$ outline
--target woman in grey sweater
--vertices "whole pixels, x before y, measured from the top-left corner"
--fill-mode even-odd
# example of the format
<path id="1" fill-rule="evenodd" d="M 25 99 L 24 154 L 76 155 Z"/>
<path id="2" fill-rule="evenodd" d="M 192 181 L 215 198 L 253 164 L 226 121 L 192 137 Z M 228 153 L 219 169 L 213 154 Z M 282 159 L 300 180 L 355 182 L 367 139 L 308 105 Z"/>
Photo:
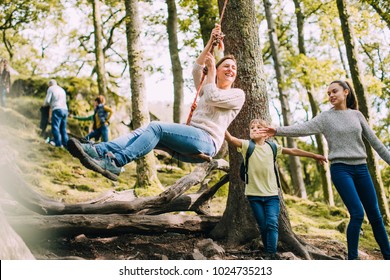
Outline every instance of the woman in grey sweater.
<path id="1" fill-rule="evenodd" d="M 285 136 L 294 137 L 305 136 L 322 133 L 328 142 L 329 148 L 329 160 L 331 164 L 330 168 L 332 180 L 350 214 L 350 221 L 347 229 L 348 259 L 358 259 L 358 244 L 360 231 L 365 211 L 372 227 L 376 241 L 380 247 L 384 259 L 390 260 L 390 248 L 389 241 L 380 211 L 374 186 L 368 170 L 366 161 L 367 155 L 363 140 L 363 136 L 386 163 L 390 165 L 390 153 L 388 149 L 376 136 L 369 126 L 366 120 L 358 108 L 356 97 L 351 85 L 345 81 L 333 81 L 328 88 L 328 98 L 333 108 L 318 115 L 311 120 L 301 124 L 276 128 L 268 127 L 261 131 L 268 136 Z"/>

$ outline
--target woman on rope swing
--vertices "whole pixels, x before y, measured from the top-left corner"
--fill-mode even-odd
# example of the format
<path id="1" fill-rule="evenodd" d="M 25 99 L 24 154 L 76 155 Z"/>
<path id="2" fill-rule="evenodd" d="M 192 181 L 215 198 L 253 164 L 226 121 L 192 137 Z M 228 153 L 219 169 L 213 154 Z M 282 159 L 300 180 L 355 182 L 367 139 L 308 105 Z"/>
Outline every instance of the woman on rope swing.
<path id="1" fill-rule="evenodd" d="M 80 160 L 85 167 L 99 173 L 112 180 L 117 180 L 123 166 L 145 155 L 154 149 L 170 150 L 175 158 L 183 162 L 197 163 L 209 160 L 215 155 L 223 144 L 225 131 L 240 111 L 245 101 L 245 93 L 240 89 L 231 87 L 237 76 L 237 66 L 235 58 L 231 55 L 225 56 L 216 64 L 215 59 L 211 52 L 217 41 L 221 43 L 223 36 L 220 25 L 216 24 L 204 49 L 194 64 L 192 73 L 195 85 L 199 93 L 198 105 L 192 104 L 193 115 L 188 118 L 187 124 L 167 123 L 155 121 L 146 126 L 137 129 L 112 141 L 94 145 L 87 143 L 82 144 L 76 138 L 71 138 L 68 143 L 69 152 Z M 207 74 L 203 73 L 205 65 L 207 69 Z"/>

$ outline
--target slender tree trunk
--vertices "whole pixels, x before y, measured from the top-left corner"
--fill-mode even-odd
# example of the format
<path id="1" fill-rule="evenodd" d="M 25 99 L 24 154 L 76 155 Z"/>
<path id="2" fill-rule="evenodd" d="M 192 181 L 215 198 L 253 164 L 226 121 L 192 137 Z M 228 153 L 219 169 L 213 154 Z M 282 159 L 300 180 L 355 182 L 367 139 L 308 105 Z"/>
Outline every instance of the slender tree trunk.
<path id="1" fill-rule="evenodd" d="M 126 12 L 126 27 L 127 43 L 129 67 L 131 83 L 132 101 L 132 118 L 135 129 L 147 124 L 150 122 L 145 85 L 145 80 L 142 62 L 142 50 L 140 44 L 140 24 L 138 10 L 138 0 L 125 0 Z M 149 153 L 149 154 L 137 160 L 137 187 L 145 188 L 146 187 L 161 187 L 161 184 L 157 176 L 157 172 L 155 164 L 156 160 L 153 153 Z"/>
<path id="2" fill-rule="evenodd" d="M 169 40 L 169 48 L 173 75 L 174 93 L 173 116 L 173 120 L 176 124 L 181 122 L 183 107 L 184 100 L 183 95 L 183 72 L 180 60 L 179 53 L 177 33 L 178 29 L 176 4 L 174 0 L 166 0 L 168 8 L 168 13 L 167 28 Z"/>
<path id="3" fill-rule="evenodd" d="M 298 43 L 299 54 L 304 54 L 306 55 L 305 43 L 304 38 L 304 27 L 305 17 L 302 11 L 302 9 L 300 5 L 300 0 L 293 0 L 295 7 L 295 13 L 297 21 L 297 25 Z"/>
<path id="4" fill-rule="evenodd" d="M 101 17 L 100 8 L 101 4 L 100 0 L 93 0 L 93 15 L 94 29 L 95 47 L 96 67 L 97 79 L 99 94 L 106 96 L 107 90 L 107 83 L 105 65 L 105 61 L 102 43 L 103 39 L 103 35 Z"/>
<path id="5" fill-rule="evenodd" d="M 324 166 L 317 164 L 317 169 L 320 175 L 325 202 L 329 205 L 334 206 L 334 202 L 333 193 L 330 175 L 329 168 L 328 166 Z M 306 56 L 306 51 L 304 37 L 304 27 L 305 17 L 302 11 L 301 4 L 301 0 L 294 0 L 296 18 L 297 18 L 298 44 L 299 53 Z M 305 85 L 308 96 L 313 118 L 318 114 L 318 106 L 316 102 L 312 93 L 312 86 L 309 84 Z M 318 153 L 326 156 L 326 152 L 323 136 L 321 135 L 315 135 L 317 145 Z M 303 74 L 308 74 L 304 72 Z"/>
<path id="6" fill-rule="evenodd" d="M 321 178 L 323 194 L 324 194 L 324 199 L 327 204 L 331 206 L 335 206 L 331 179 L 329 165 L 324 165 L 324 166 L 317 164 L 317 169 L 319 172 Z M 327 157 L 328 153 L 323 136 L 316 134 L 315 136 L 318 147 L 318 153 L 323 155 Z M 312 111 L 312 117 L 314 118 L 318 113 L 318 106 L 316 101 L 315 101 L 311 90 L 307 90 L 307 92 Z"/>
<path id="7" fill-rule="evenodd" d="M 347 64 L 345 61 L 344 56 L 342 50 L 342 48 L 339 41 L 337 37 L 337 32 L 333 27 L 333 31 L 335 42 L 336 42 L 339 55 L 340 61 L 342 65 L 344 70 L 346 73 L 346 78 L 349 79 L 349 73 L 348 69 Z"/>
<path id="8" fill-rule="evenodd" d="M 279 44 L 276 32 L 276 27 L 272 16 L 273 14 L 271 10 L 271 4 L 269 0 L 263 0 L 264 4 L 267 22 L 268 26 L 268 30 L 271 47 L 272 54 L 278 87 L 279 94 L 279 98 L 281 105 L 282 110 L 283 122 L 284 126 L 289 126 L 292 122 L 291 112 L 288 100 L 289 98 L 288 94 L 285 90 L 283 85 L 284 81 L 284 75 L 281 62 L 279 55 Z M 295 192 L 295 194 L 302 198 L 306 199 L 307 197 L 306 189 L 304 184 L 302 172 L 302 168 L 299 157 L 289 156 L 290 171 L 292 182 Z M 290 148 L 297 148 L 296 142 L 293 138 L 289 137 L 287 140 L 287 146 Z"/>
<path id="9" fill-rule="evenodd" d="M 337 6 L 339 13 L 344 40 L 345 42 L 347 55 L 352 79 L 359 105 L 359 109 L 366 118 L 370 125 L 370 120 L 369 105 L 367 99 L 367 94 L 359 66 L 357 55 L 357 51 L 355 46 L 353 29 L 350 23 L 347 2 L 346 0 L 337 0 Z M 386 223 L 390 223 L 390 213 L 385 191 L 378 167 L 377 160 L 370 145 L 365 141 L 367 153 L 367 163 L 377 194 L 380 208 L 383 216 Z"/>

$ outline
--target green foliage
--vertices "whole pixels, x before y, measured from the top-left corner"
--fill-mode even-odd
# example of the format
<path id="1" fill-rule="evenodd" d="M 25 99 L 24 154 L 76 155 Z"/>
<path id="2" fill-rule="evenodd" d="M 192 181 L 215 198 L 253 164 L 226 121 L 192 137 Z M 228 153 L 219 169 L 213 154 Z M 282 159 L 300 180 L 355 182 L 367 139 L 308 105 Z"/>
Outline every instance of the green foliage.
<path id="1" fill-rule="evenodd" d="M 309 57 L 301 54 L 296 56 L 289 56 L 287 59 L 287 63 L 288 67 L 287 70 L 287 74 L 286 86 L 291 87 L 297 80 L 303 85 L 309 88 L 320 88 L 327 84 L 334 79 L 345 74 L 343 70 L 334 67 L 334 61 L 326 59 L 321 60 L 315 57 Z"/>

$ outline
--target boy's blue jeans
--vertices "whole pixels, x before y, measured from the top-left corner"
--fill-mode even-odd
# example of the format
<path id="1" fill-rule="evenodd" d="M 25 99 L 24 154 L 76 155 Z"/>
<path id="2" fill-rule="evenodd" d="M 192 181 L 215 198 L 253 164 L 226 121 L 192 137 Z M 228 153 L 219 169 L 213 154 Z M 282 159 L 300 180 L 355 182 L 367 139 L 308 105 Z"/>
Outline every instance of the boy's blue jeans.
<path id="1" fill-rule="evenodd" d="M 97 142 L 100 138 L 100 137 L 102 138 L 102 142 L 108 142 L 108 138 L 109 132 L 108 125 L 105 125 L 105 124 L 100 127 L 94 130 L 85 137 L 88 141 L 89 140 L 92 138 L 94 138 Z"/>
<path id="2" fill-rule="evenodd" d="M 155 148 L 164 150 L 173 153 L 173 157 L 186 162 L 203 162 L 203 160 L 189 156 L 189 155 L 203 153 L 210 156 L 216 155 L 216 148 L 214 142 L 209 134 L 203 130 L 189 125 L 173 123 L 168 123 L 153 121 L 148 126 L 139 128 L 124 136 L 117 138 L 112 141 L 105 143 L 100 143 L 95 146 L 98 154 L 102 156 L 108 152 L 112 152 L 115 156 L 117 165 L 120 167 L 147 154 Z"/>
<path id="3" fill-rule="evenodd" d="M 278 196 L 271 196 L 267 197 L 259 196 L 247 196 L 260 230 L 262 241 L 264 246 L 267 253 L 275 254 L 277 250 L 278 234 L 278 221 L 280 210 L 280 201 Z"/>
<path id="4" fill-rule="evenodd" d="M 68 111 L 64 109 L 56 109 L 52 111 L 52 120 L 51 124 L 52 128 L 52 132 L 54 139 L 55 145 L 58 147 L 62 146 L 66 147 L 68 140 L 68 135 L 66 129 L 67 125 L 67 121 Z"/>
<path id="5" fill-rule="evenodd" d="M 358 244 L 360 231 L 364 216 L 364 209 L 366 213 L 374 234 L 374 236 L 381 250 L 384 259 L 389 260 L 390 258 L 390 248 L 389 241 L 380 211 L 374 186 L 366 164 L 356 165 L 349 165 L 341 163 L 334 163 L 330 168 L 332 180 L 335 186 L 347 208 L 350 214 L 350 221 L 347 229 L 348 259 L 358 259 Z"/>

